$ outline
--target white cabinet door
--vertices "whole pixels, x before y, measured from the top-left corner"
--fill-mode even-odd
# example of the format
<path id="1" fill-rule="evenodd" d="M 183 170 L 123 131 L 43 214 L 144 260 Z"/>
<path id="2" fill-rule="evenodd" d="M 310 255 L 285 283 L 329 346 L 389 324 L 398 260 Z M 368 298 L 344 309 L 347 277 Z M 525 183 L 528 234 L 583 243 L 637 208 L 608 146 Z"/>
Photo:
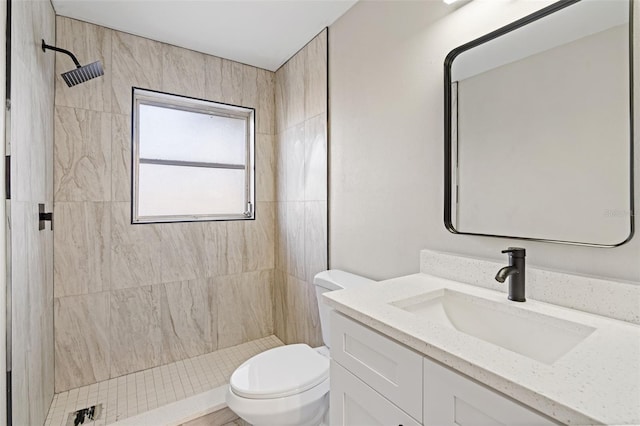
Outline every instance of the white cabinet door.
<path id="1" fill-rule="evenodd" d="M 424 413 L 423 417 L 424 425 L 443 426 L 451 425 L 462 426 L 494 426 L 498 425 L 521 426 L 536 426 L 557 425 L 553 421 L 486 387 L 427 358 L 424 358 Z"/>
<path id="2" fill-rule="evenodd" d="M 423 413 L 422 400 L 422 360 L 423 356 L 377 332 L 335 311 L 331 315 L 331 357 L 338 363 L 394 404 L 409 414 L 415 419 L 421 422 Z"/>
<path id="3" fill-rule="evenodd" d="M 335 426 L 420 426 L 417 422 L 410 416 L 387 400 L 374 390 L 337 363 L 332 360 L 330 370 L 331 374 L 330 409 L 330 425 Z"/>

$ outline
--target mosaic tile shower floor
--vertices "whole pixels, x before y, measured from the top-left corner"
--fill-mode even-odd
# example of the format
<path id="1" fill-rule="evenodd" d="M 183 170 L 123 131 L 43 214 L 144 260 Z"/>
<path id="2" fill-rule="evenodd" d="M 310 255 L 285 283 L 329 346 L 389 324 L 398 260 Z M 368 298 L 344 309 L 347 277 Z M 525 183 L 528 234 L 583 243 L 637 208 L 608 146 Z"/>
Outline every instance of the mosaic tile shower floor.
<path id="1" fill-rule="evenodd" d="M 254 355 L 271 348 L 284 345 L 275 335 L 263 338 L 196 357 L 160 366 L 56 394 L 53 400 L 44 426 L 67 426 L 70 414 L 77 410 L 95 405 L 102 404 L 102 412 L 95 421 L 85 422 L 82 426 L 106 426 L 115 422 L 200 393 L 228 383 L 230 375 L 242 363 Z"/>

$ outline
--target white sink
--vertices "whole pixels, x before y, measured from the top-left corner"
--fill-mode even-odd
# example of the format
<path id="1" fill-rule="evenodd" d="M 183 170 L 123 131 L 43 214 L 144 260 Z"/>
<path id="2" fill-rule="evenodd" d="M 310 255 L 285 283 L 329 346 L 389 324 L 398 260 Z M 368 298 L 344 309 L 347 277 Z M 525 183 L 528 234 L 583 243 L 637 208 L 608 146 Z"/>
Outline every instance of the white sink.
<path id="1" fill-rule="evenodd" d="M 519 308 L 516 301 L 502 303 L 447 289 L 442 289 L 409 298 L 392 302 L 390 304 L 405 311 L 412 313 L 424 320 L 434 322 L 549 365 L 570 351 L 594 331 L 592 327 Z"/>

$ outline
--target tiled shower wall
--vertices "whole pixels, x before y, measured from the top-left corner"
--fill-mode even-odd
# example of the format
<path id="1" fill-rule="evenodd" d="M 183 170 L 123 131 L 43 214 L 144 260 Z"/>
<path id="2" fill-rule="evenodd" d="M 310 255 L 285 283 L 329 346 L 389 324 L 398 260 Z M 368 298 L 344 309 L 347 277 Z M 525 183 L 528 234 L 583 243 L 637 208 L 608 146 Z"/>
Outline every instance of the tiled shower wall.
<path id="1" fill-rule="evenodd" d="M 55 15 L 49 0 L 11 2 L 11 34 L 10 147 L 7 153 L 11 155 L 11 197 L 9 211 L 10 258 L 11 314 L 11 351 L 12 395 L 11 412 L 13 425 L 43 425 L 53 394 L 54 382 L 53 289 L 52 278 L 53 236 L 48 226 L 40 232 L 38 228 L 38 203 L 45 203 L 47 210 L 51 209 L 52 196 L 53 116 L 54 81 L 53 77 L 54 57 L 53 52 L 43 52 L 40 47 L 42 38 L 52 43 L 55 31 Z"/>
<path id="2" fill-rule="evenodd" d="M 83 64 L 101 59 L 106 75 L 69 89 L 58 75 L 74 66 L 64 54 L 56 57 L 54 192 L 55 374 L 55 387 L 58 392 L 238 344 L 273 333 L 272 291 L 274 278 L 275 220 L 276 216 L 274 136 L 275 132 L 274 73 L 71 19 L 58 16 L 56 45 L 73 51 Z M 257 220 L 246 221 L 130 225 L 130 110 L 132 86 L 256 108 Z"/>
<path id="3" fill-rule="evenodd" d="M 276 72 L 276 151 L 277 175 L 276 268 L 274 288 L 274 326 L 276 335 L 286 344 L 301 342 L 314 346 L 322 345 L 322 340 L 315 291 L 312 283 L 314 274 L 327 268 L 327 32 L 326 28 Z"/>

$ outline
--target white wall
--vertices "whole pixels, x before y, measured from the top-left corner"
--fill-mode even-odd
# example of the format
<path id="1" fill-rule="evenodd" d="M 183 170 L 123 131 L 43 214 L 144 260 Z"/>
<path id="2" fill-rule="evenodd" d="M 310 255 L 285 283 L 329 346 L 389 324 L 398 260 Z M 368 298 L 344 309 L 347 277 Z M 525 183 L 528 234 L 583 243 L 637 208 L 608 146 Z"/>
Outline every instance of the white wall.
<path id="1" fill-rule="evenodd" d="M 621 247 L 608 249 L 449 234 L 443 224 L 443 61 L 448 52 L 459 45 L 551 4 L 550 0 L 475 0 L 456 9 L 434 0 L 417 2 L 359 2 L 331 27 L 329 45 L 330 120 L 330 266 L 381 279 L 417 272 L 419 268 L 418 251 L 423 248 L 507 261 L 500 250 L 513 244 L 527 248 L 529 264 L 562 271 L 640 282 L 640 237 Z M 636 204 L 640 199 L 636 177 Z"/>

